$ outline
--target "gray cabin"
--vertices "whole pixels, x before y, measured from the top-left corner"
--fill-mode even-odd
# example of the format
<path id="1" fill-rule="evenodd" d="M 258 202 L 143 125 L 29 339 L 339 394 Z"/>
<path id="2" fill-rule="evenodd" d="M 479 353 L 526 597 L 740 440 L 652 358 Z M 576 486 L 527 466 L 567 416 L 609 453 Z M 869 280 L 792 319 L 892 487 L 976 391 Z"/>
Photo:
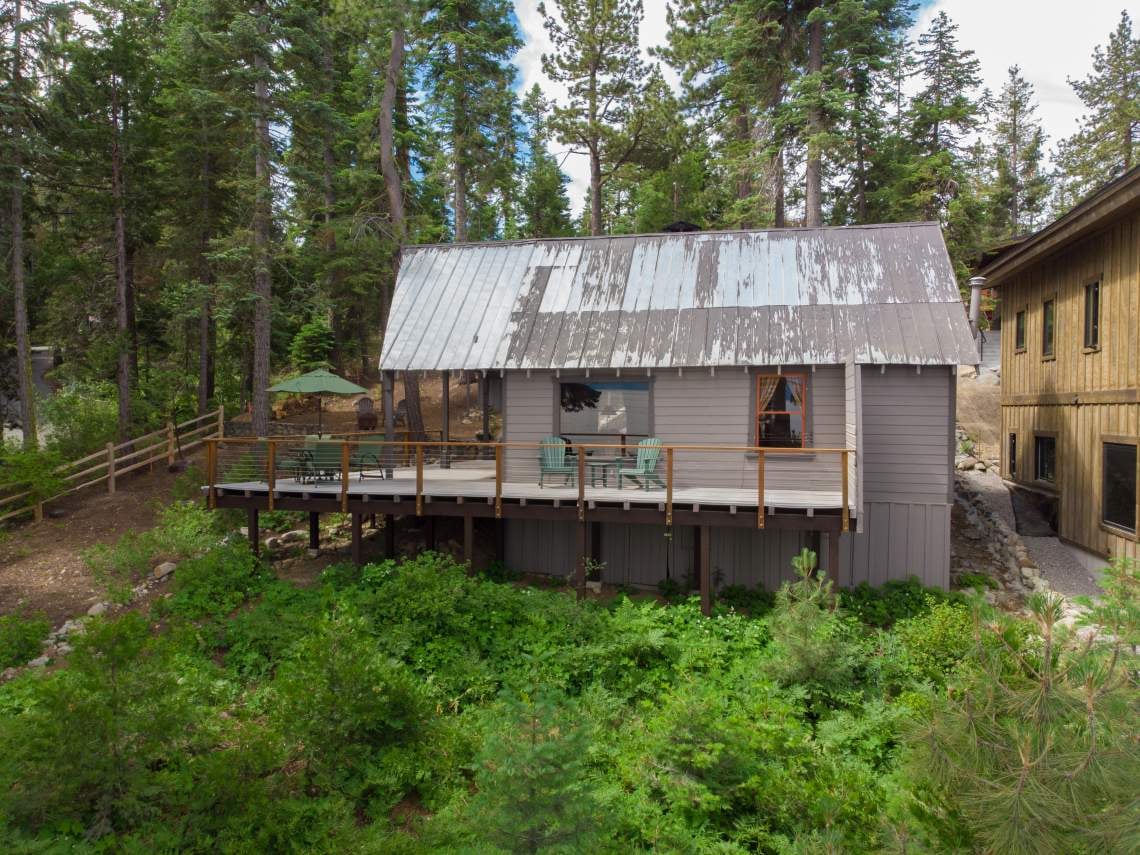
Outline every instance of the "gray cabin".
<path id="1" fill-rule="evenodd" d="M 405 502 L 415 499 L 417 513 L 494 517 L 502 558 L 514 570 L 584 577 L 588 568 L 608 584 L 651 588 L 664 578 L 699 580 L 704 600 L 726 585 L 775 587 L 790 574 L 790 559 L 804 545 L 818 551 L 822 565 L 842 587 L 919 576 L 925 584 L 948 587 L 957 366 L 977 363 L 977 352 L 939 227 L 932 222 L 852 227 L 685 233 L 416 246 L 404 250 L 379 365 L 390 381 L 399 372 L 476 372 L 502 389 L 502 430 L 493 449 L 420 449 L 406 466 L 368 488 Z"/>

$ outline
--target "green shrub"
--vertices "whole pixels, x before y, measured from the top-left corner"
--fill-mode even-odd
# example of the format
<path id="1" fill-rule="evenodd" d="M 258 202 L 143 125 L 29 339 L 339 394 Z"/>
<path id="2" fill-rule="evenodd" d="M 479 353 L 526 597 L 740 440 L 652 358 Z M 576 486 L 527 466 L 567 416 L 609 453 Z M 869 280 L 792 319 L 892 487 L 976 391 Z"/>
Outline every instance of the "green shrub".
<path id="1" fill-rule="evenodd" d="M 42 649 L 42 643 L 52 628 L 49 621 L 44 617 L 24 618 L 17 616 L 0 616 L 0 669 L 22 665 L 39 655 Z"/>
<path id="2" fill-rule="evenodd" d="M 996 590 L 1000 588 L 999 583 L 991 576 L 987 574 L 979 572 L 971 572 L 960 574 L 957 578 L 958 586 L 964 589 L 972 589 L 979 592 L 989 589 Z"/>
<path id="3" fill-rule="evenodd" d="M 927 612 L 895 622 L 893 633 L 899 638 L 906 652 L 907 667 L 916 679 L 942 686 L 974 646 L 973 622 L 969 609 L 964 603 L 941 601 L 931 596 Z"/>
<path id="4" fill-rule="evenodd" d="M 761 587 L 749 588 L 742 585 L 732 585 L 722 588 L 717 595 L 717 602 L 744 612 L 753 617 L 760 617 L 768 613 L 772 608 L 775 602 L 775 592 L 765 590 Z"/>
<path id="5" fill-rule="evenodd" d="M 308 513 L 301 511 L 274 510 L 261 512 L 259 516 L 259 526 L 267 531 L 280 532 L 294 530 L 303 525 L 307 525 Z"/>
<path id="6" fill-rule="evenodd" d="M 160 613 L 173 614 L 193 620 L 224 617 L 245 603 L 265 587 L 268 576 L 259 560 L 243 541 L 216 548 L 200 556 L 181 562 L 173 578 L 172 597 L 160 602 Z"/>
<path id="7" fill-rule="evenodd" d="M 305 372 L 319 368 L 328 368 L 331 355 L 335 345 L 333 333 L 324 319 L 314 319 L 304 324 L 293 337 L 289 350 L 291 363 L 298 371 Z"/>
<path id="8" fill-rule="evenodd" d="M 175 502 L 163 509 L 154 528 L 140 532 L 127 532 L 114 545 L 99 544 L 85 551 L 83 558 L 96 577 L 120 598 L 127 596 L 132 583 L 151 568 L 153 564 L 163 560 L 177 561 L 204 553 L 219 541 L 220 517 L 197 502 Z"/>
<path id="9" fill-rule="evenodd" d="M 54 451 L 26 450 L 13 441 L 0 444 L 0 487 L 6 488 L 0 494 L 30 493 L 16 507 L 33 504 L 58 495 L 66 487 L 66 483 L 56 470 L 64 460 Z"/>
<path id="10" fill-rule="evenodd" d="M 78 459 L 103 448 L 107 443 L 118 440 L 118 415 L 117 392 L 113 384 L 106 382 L 72 384 L 56 391 L 39 405 L 41 417 L 50 430 L 45 431 L 47 447 L 66 461 Z"/>
<path id="11" fill-rule="evenodd" d="M 917 577 L 913 576 L 906 580 L 892 580 L 879 587 L 872 587 L 864 582 L 855 588 L 839 591 L 839 602 L 841 607 L 867 625 L 879 627 L 888 627 L 896 621 L 925 613 L 933 603 L 954 598 L 949 594 L 936 588 L 924 588 Z"/>

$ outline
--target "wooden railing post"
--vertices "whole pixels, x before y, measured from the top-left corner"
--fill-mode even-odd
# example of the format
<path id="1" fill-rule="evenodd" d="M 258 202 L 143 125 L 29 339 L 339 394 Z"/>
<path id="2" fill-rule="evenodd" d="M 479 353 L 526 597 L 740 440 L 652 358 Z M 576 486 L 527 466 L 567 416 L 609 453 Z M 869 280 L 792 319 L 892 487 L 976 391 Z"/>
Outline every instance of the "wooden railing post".
<path id="1" fill-rule="evenodd" d="M 274 440 L 269 440 L 267 446 L 267 464 L 268 510 L 274 510 L 275 476 L 275 470 L 276 444 Z"/>
<path id="2" fill-rule="evenodd" d="M 209 509 L 214 509 L 216 505 L 216 480 L 218 441 L 214 439 L 207 440 L 207 463 L 208 489 L 207 496 Z"/>
<path id="3" fill-rule="evenodd" d="M 578 508 L 578 516 L 580 521 L 585 521 L 585 449 L 582 445 L 577 448 Z"/>
<path id="4" fill-rule="evenodd" d="M 502 494 L 503 472 L 502 449 L 501 443 L 497 443 L 494 450 L 495 454 L 495 518 L 501 518 L 502 514 Z"/>
<path id="5" fill-rule="evenodd" d="M 171 421 L 167 423 L 167 463 L 168 467 L 173 465 L 175 461 L 175 450 L 176 446 L 175 429 L 174 423 Z"/>
<path id="6" fill-rule="evenodd" d="M 759 449 L 757 453 L 757 467 L 758 471 L 757 478 L 758 500 L 757 525 L 759 529 L 765 528 L 765 455 L 763 449 Z"/>
<path id="7" fill-rule="evenodd" d="M 115 446 L 113 442 L 108 442 L 106 445 L 107 456 L 108 460 L 107 465 L 107 475 L 108 493 L 113 495 L 116 491 L 115 456 Z"/>
<path id="8" fill-rule="evenodd" d="M 217 412 L 217 436 L 219 439 L 224 437 L 225 413 L 224 405 L 219 405 Z"/>
<path id="9" fill-rule="evenodd" d="M 424 448 L 422 443 L 416 442 L 415 447 L 416 471 L 416 516 L 423 516 L 423 474 Z"/>
<path id="10" fill-rule="evenodd" d="M 667 492 L 666 501 L 666 526 L 671 528 L 673 515 L 673 486 L 674 458 L 674 450 L 671 445 L 666 448 L 666 488 Z"/>
<path id="11" fill-rule="evenodd" d="M 845 450 L 841 453 L 841 463 L 842 505 L 841 509 L 842 523 L 842 531 L 846 533 L 849 529 L 849 501 L 848 497 L 849 489 L 848 469 L 849 455 L 849 451 Z"/>
<path id="12" fill-rule="evenodd" d="M 341 467 L 342 465 L 341 480 L 341 513 L 347 513 L 348 509 L 349 484 L 350 468 L 350 447 L 349 443 L 346 439 L 342 444 Z"/>

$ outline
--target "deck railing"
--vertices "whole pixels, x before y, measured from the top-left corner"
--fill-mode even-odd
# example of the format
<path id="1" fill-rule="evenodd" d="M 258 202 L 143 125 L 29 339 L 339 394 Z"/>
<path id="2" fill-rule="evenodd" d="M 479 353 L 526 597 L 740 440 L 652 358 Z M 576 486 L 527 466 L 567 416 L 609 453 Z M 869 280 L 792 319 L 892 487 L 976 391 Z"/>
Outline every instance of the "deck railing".
<path id="1" fill-rule="evenodd" d="M 844 448 L 786 448 L 681 444 L 663 444 L 651 465 L 643 458 L 639 467 L 637 446 L 611 443 L 562 443 L 566 453 L 542 454 L 559 446 L 532 442 L 510 442 L 385 440 L 379 434 L 352 434 L 329 439 L 299 438 L 227 438 L 207 441 L 207 500 L 213 508 L 220 486 L 232 491 L 265 490 L 270 511 L 281 492 L 334 494 L 346 513 L 352 485 L 373 478 L 400 482 L 396 493 L 404 497 L 414 494 L 416 515 L 423 515 L 424 503 L 433 495 L 464 495 L 494 502 L 496 516 L 501 516 L 504 495 L 522 483 L 530 486 L 528 496 L 576 504 L 583 519 L 589 502 L 648 501 L 663 506 L 666 524 L 671 526 L 676 503 L 756 506 L 756 527 L 764 528 L 768 506 L 784 504 L 773 499 L 794 494 L 827 494 L 835 499 L 819 506 L 839 509 L 842 531 L 849 530 L 851 450 Z M 470 485 L 466 490 L 456 484 L 465 481 Z M 378 494 L 394 491 L 390 484 Z"/>

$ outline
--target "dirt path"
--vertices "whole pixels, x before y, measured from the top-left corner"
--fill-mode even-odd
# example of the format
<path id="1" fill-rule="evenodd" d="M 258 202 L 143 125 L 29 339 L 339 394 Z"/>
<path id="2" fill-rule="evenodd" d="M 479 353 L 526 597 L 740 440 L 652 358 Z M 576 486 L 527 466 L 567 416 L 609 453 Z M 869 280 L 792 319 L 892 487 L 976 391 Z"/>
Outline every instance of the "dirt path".
<path id="1" fill-rule="evenodd" d="M 142 531 L 154 526 L 157 509 L 172 500 L 172 489 L 177 475 L 167 472 L 165 466 L 156 466 L 155 471 L 124 479 L 113 496 L 94 488 L 48 505 L 48 512 L 61 516 L 5 529 L 0 536 L 0 614 L 44 614 L 56 625 L 67 619 L 84 613 L 94 603 L 106 597 L 86 566 L 81 554 L 96 544 L 111 544 L 128 531 Z"/>

